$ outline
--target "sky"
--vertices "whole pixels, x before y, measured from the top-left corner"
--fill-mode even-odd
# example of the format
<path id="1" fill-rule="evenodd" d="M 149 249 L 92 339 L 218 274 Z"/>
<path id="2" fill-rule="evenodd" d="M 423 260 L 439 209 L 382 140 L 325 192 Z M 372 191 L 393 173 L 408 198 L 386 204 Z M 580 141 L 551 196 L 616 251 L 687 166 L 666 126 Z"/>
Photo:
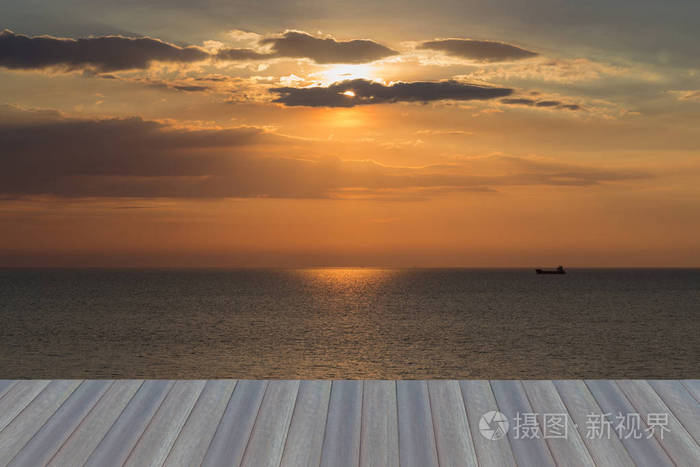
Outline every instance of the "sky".
<path id="1" fill-rule="evenodd" d="M 697 2 L 456 1 L 206 1 L 5 0 L 0 11 L 0 266 L 102 267 L 357 266 L 415 267 L 648 266 L 700 266 L 700 58 Z"/>

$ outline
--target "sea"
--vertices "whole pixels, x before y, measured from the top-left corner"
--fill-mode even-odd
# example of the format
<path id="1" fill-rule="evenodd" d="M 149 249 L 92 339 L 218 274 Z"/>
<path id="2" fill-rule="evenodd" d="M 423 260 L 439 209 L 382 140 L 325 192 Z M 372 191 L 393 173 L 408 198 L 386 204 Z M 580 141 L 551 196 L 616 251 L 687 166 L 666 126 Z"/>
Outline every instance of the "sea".
<path id="1" fill-rule="evenodd" d="M 307 269 L 0 269 L 0 378 L 298 378 L 311 379 L 544 378 L 700 378 L 700 269 L 570 269 L 566 275 L 536 275 L 532 269 L 417 269 L 323 268 Z"/>

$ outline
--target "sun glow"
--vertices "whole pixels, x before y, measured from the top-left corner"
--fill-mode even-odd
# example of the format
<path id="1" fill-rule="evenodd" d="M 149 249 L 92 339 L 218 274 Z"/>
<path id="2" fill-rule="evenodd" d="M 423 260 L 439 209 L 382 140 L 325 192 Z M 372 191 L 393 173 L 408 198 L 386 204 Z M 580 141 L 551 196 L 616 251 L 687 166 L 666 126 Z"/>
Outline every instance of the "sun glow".
<path id="1" fill-rule="evenodd" d="M 348 91 L 343 92 L 343 95 L 350 97 L 355 97 L 355 92 L 351 90 L 346 90 Z"/>
<path id="2" fill-rule="evenodd" d="M 312 73 L 309 76 L 320 80 L 323 85 L 329 85 L 336 82 L 357 79 L 364 79 L 372 81 L 380 81 L 376 65 L 368 64 L 358 64 L 350 65 L 345 64 L 341 65 L 335 65 L 329 66 L 322 70 Z"/>

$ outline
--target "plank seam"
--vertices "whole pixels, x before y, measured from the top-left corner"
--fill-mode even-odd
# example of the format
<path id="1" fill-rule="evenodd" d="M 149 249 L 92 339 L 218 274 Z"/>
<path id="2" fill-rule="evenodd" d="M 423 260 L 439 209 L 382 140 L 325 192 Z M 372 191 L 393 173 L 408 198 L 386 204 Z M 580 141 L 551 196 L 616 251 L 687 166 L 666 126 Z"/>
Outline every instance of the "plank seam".
<path id="1" fill-rule="evenodd" d="M 11 384 L 6 387 L 0 396 L 0 401 L 2 401 L 2 400 L 10 391 L 18 382 L 17 380 L 13 381 L 12 380 Z"/>
<path id="2" fill-rule="evenodd" d="M 400 436 L 400 415 L 398 403 L 398 381 L 394 381 L 395 393 L 396 412 L 397 420 L 397 450 L 399 466 L 401 465 L 401 461 Z"/>
<path id="3" fill-rule="evenodd" d="M 332 394 L 334 385 L 331 381 L 331 386 L 329 392 L 329 399 L 324 427 L 323 439 L 321 446 L 321 455 L 319 461 L 319 466 L 322 463 L 324 450 L 326 446 L 326 438 L 328 427 L 329 418 L 332 399 Z"/>
<path id="4" fill-rule="evenodd" d="M 365 404 L 365 385 L 366 383 L 363 379 L 362 384 L 362 395 L 361 399 L 360 422 L 360 432 L 358 460 L 358 466 L 361 461 L 362 457 L 362 449 L 363 445 L 362 441 L 363 437 L 363 423 Z"/>
<path id="5" fill-rule="evenodd" d="M 257 425 L 261 409 L 263 405 L 266 398 L 268 397 L 269 381 L 265 381 L 265 387 L 264 391 L 263 396 L 259 405 L 257 409 L 255 419 L 252 427 L 248 435 L 241 459 L 240 464 L 238 465 L 242 465 L 246 457 L 251 439 Z"/>
<path id="6" fill-rule="evenodd" d="M 470 420 L 468 405 L 466 402 L 465 397 L 462 386 L 458 380 L 457 382 L 465 410 L 465 413 L 467 421 L 467 428 L 469 435 L 470 441 L 472 445 L 472 449 L 474 450 L 474 454 L 477 461 L 477 465 L 479 465 L 479 461 L 476 446 L 476 444 L 474 443 L 472 430 Z"/>
<path id="7" fill-rule="evenodd" d="M 638 408 L 623 387 L 618 384 L 617 385 L 617 381 L 612 380 L 612 384 L 614 384 L 628 401 L 638 414 L 640 413 Z M 677 464 L 671 455 L 669 451 L 664 445 L 663 440 L 659 439 L 658 435 L 656 434 L 656 430 L 653 431 L 654 438 L 670 460 L 674 465 L 678 465 Z M 648 429 L 646 422 L 645 422 L 640 415 L 640 423 L 644 425 Z M 662 405 L 667 408 L 667 413 L 671 413 L 671 411 L 662 400 Z M 686 429 L 683 427 L 684 431 Z"/>
<path id="8" fill-rule="evenodd" d="M 173 448 L 177 443 L 183 431 L 187 424 L 190 420 L 195 409 L 200 401 L 203 394 L 206 388 L 210 381 L 207 382 L 198 395 L 196 400 L 186 418 L 175 439 L 173 443 L 168 451 L 168 453 L 165 457 L 163 464 L 164 465 L 166 464 L 171 454 Z"/>
<path id="9" fill-rule="evenodd" d="M 521 379 L 517 381 L 523 392 L 527 401 L 528 405 L 530 406 L 530 410 L 534 410 L 534 406 L 530 397 Z M 550 443 L 547 439 L 544 439 L 545 443 L 544 443 L 548 450 L 551 458 L 556 465 L 560 465 L 553 453 Z M 543 418 L 541 423 L 538 418 L 538 424 L 541 424 L 540 429 L 541 433 L 544 433 Z"/>
<path id="10" fill-rule="evenodd" d="M 287 446 L 287 442 L 289 437 L 289 434 L 294 416 L 297 406 L 297 402 L 298 402 L 301 390 L 301 382 L 300 380 L 297 386 L 297 391 L 288 424 L 285 433 L 285 437 L 279 460 L 278 467 L 281 466 Z"/>
<path id="11" fill-rule="evenodd" d="M 12 458 L 8 463 L 9 466 L 14 460 L 31 441 L 36 438 L 39 433 L 49 422 L 53 417 L 67 402 L 73 394 L 76 391 L 87 382 L 83 379 L 80 384 L 73 389 L 68 395 L 43 423 L 37 430 L 27 441 L 15 454 Z"/>
<path id="12" fill-rule="evenodd" d="M 234 388 L 229 397 L 229 399 L 222 413 L 216 428 L 213 435 L 208 444 L 201 461 L 200 462 L 199 466 L 202 467 L 203 463 L 206 458 L 212 443 L 216 437 L 221 427 L 221 424 L 226 413 L 231 403 L 235 390 L 239 388 L 238 379 Z"/>
<path id="13" fill-rule="evenodd" d="M 122 409 L 119 414 L 115 419 L 111 426 L 109 428 L 87 457 L 85 463 L 84 461 L 83 466 L 87 465 L 87 464 L 94 453 L 100 445 L 105 439 L 108 435 L 114 426 L 119 420 L 128 406 L 136 395 L 142 388 L 145 383 L 143 379 L 139 387 L 132 395 Z"/>
<path id="14" fill-rule="evenodd" d="M 205 384 L 200 390 L 194 403 L 190 407 L 186 417 L 184 421 L 180 427 L 175 438 L 169 448 L 167 453 L 160 464 L 161 466 L 164 465 L 172 450 L 180 436 L 195 407 L 197 402 L 199 401 L 206 386 L 206 382 Z M 194 384 L 195 382 L 201 380 L 192 380 L 188 383 Z M 174 389 L 174 384 L 173 387 L 171 390 Z M 166 400 L 164 398 L 163 402 Z M 155 419 L 155 413 L 154 416 Z"/>
<path id="15" fill-rule="evenodd" d="M 175 383 L 173 382 L 167 392 L 158 405 L 158 407 L 151 417 L 141 433 L 140 433 L 138 438 L 132 446 L 130 451 L 123 463 L 123 465 L 126 465 L 140 442 L 143 438 L 143 436 L 156 418 L 162 407 L 165 401 L 175 387 Z"/>
<path id="16" fill-rule="evenodd" d="M 518 465 L 517 459 L 509 436 L 504 436 L 502 439 L 506 440 L 509 448 L 509 451 L 513 459 L 514 465 Z M 494 392 L 492 384 L 492 380 L 486 380 L 488 384 L 492 396 L 495 403 L 496 410 L 501 411 L 499 404 Z"/>
<path id="17" fill-rule="evenodd" d="M 27 401 L 27 404 L 10 420 L 9 420 L 5 426 L 0 432 L 1 433 L 17 419 L 41 394 L 45 391 L 46 391 L 49 386 L 51 386 L 51 382 L 48 384 L 37 393 L 31 400 Z"/>
<path id="18" fill-rule="evenodd" d="M 430 386 L 426 380 L 425 382 L 428 402 L 428 406 L 430 413 L 430 417 L 432 430 L 433 434 L 433 438 L 435 449 L 435 456 L 439 466 L 440 464 L 440 457 L 435 427 L 434 414 L 432 408 L 432 404 Z"/>
<path id="19" fill-rule="evenodd" d="M 466 425 L 466 435 L 468 439 L 468 443 L 471 447 L 471 449 L 474 455 L 474 459 L 479 466 L 478 458 L 474 441 L 472 435 L 468 416 L 467 411 L 466 403 L 464 399 L 461 386 L 458 380 L 452 380 L 456 384 L 459 391 L 459 402 L 462 403 L 464 410 Z"/>
<path id="20" fill-rule="evenodd" d="M 669 413 L 673 415 L 678 422 L 696 443 L 697 445 L 698 441 L 695 437 L 690 431 L 683 423 L 681 419 L 676 415 L 671 407 L 667 402 L 661 393 L 656 390 L 649 380 L 646 380 L 648 384 L 657 396 L 661 399 L 665 406 L 669 409 Z M 686 390 L 684 386 L 681 383 L 681 390 L 686 391 L 693 400 L 694 398 Z"/>
<path id="21" fill-rule="evenodd" d="M 178 433 L 164 460 L 162 465 L 166 465 L 172 453 L 173 448 L 174 448 L 181 436 L 185 428 L 190 420 L 202 397 L 207 387 L 211 384 L 212 380 L 208 380 L 197 397 L 197 398 L 190 411 L 188 414 L 186 419 Z"/>
<path id="22" fill-rule="evenodd" d="M 690 389 L 685 380 L 680 380 L 680 382 L 684 387 L 689 394 L 699 403 L 700 403 L 700 399 L 697 398 L 693 390 Z"/>
<path id="23" fill-rule="evenodd" d="M 88 411 L 75 428 L 63 442 L 56 451 L 49 459 L 45 465 L 50 465 L 51 463 L 73 437 L 74 434 L 78 431 L 85 421 L 97 406 L 100 402 L 112 388 L 116 383 L 116 381 L 112 381 L 112 382 L 109 386 L 98 399 Z"/>
<path id="24" fill-rule="evenodd" d="M 329 396 L 327 402 L 326 413 L 326 417 L 324 425 L 324 437 L 322 440 L 321 449 L 319 450 L 317 466 L 320 466 L 322 459 L 323 443 L 325 440 L 325 427 L 327 422 L 329 409 L 330 407 L 330 392 L 332 388 L 332 382 L 329 382 Z"/>
<path id="25" fill-rule="evenodd" d="M 558 396 L 570 417 L 571 421 L 575 423 L 571 415 L 573 413 L 562 396 L 557 385 L 553 380 L 552 383 Z M 594 457 L 590 447 L 584 438 L 581 434 L 577 427 L 573 427 L 578 433 L 584 446 L 588 453 L 594 465 L 598 466 L 599 465 Z M 602 409 L 593 396 L 593 400 L 596 406 L 599 410 L 601 414 L 603 413 Z M 590 395 L 590 391 L 586 385 L 586 389 Z"/>
<path id="26" fill-rule="evenodd" d="M 26 445 L 32 441 L 41 430 L 50 420 L 53 416 L 67 401 L 75 391 L 85 383 L 85 380 L 81 380 L 80 384 L 71 390 L 64 400 L 60 404 L 42 424 L 32 435 L 22 447 L 17 451 L 8 464 L 9 465 L 13 461 Z M 49 385 L 47 385 L 37 396 L 14 417 L 12 421 L 13 421 L 30 406 L 32 401 L 33 403 L 39 395 L 44 392 Z"/>
<path id="27" fill-rule="evenodd" d="M 627 453 L 632 462 L 636 464 L 635 460 L 634 462 L 635 457 L 632 452 L 631 453 L 623 439 L 613 430 L 613 432 L 616 436 Z M 606 413 L 603 408 L 600 402 L 595 395 L 595 394 L 591 389 L 589 385 L 588 380 L 583 380 L 584 383 L 601 410 L 601 415 Z M 671 460 L 672 464 L 674 462 Z M 624 392 L 623 395 L 624 398 Z"/>

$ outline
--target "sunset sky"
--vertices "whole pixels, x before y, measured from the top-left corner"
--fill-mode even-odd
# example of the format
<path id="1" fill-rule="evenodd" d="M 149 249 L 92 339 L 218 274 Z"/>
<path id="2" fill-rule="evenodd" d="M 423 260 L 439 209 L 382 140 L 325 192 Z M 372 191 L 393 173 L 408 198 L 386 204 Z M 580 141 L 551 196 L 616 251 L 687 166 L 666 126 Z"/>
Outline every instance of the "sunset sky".
<path id="1" fill-rule="evenodd" d="M 413 1 L 261 1 L 3 0 L 0 9 L 0 99 L 0 266 L 557 266 L 700 266 L 700 3 L 686 1 Z"/>

